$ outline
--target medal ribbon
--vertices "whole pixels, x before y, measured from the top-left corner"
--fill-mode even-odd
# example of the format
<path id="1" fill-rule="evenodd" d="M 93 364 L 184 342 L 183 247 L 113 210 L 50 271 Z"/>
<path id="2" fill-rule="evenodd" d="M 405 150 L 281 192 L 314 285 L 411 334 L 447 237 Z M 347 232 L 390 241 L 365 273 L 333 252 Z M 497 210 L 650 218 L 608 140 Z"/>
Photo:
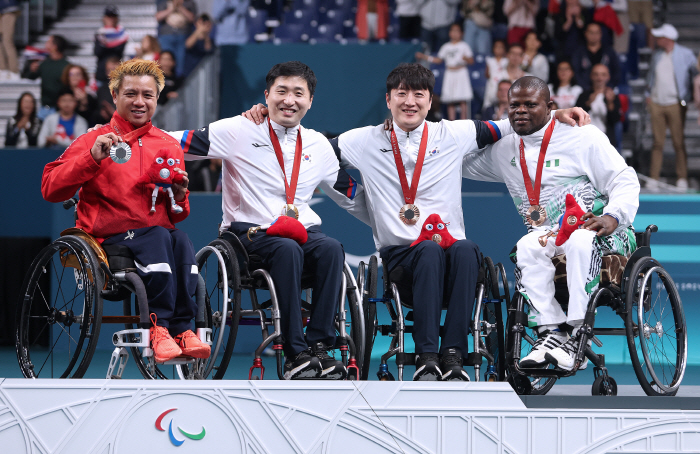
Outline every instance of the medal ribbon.
<path id="1" fill-rule="evenodd" d="M 412 178 L 411 187 L 408 186 L 405 170 L 395 132 L 392 128 L 391 135 L 391 144 L 401 186 L 404 199 L 406 204 L 413 204 L 414 202 L 426 152 L 428 135 L 428 124 L 425 122 L 420 144 L 416 166 Z"/>
<path id="2" fill-rule="evenodd" d="M 134 139 L 140 137 L 148 132 L 152 128 L 152 123 L 149 121 L 144 125 L 137 129 L 123 135 L 114 118 L 111 118 L 110 125 L 119 136 L 128 144 Z"/>
<path id="3" fill-rule="evenodd" d="M 531 206 L 539 205 L 539 199 L 540 193 L 542 172 L 544 164 L 544 158 L 549 144 L 556 120 L 552 120 L 545 132 L 541 146 L 537 166 L 534 189 L 529 175 L 525 158 L 523 138 L 520 139 L 520 145 L 519 145 L 521 169 L 530 205 Z"/>
<path id="4" fill-rule="evenodd" d="M 278 138 L 271 125 L 269 118 L 268 119 L 268 123 L 271 141 L 278 161 L 284 176 L 286 198 L 287 204 L 294 204 L 296 190 L 300 167 L 302 148 L 302 144 L 301 131 L 300 126 L 297 136 L 296 145 L 291 180 L 288 184 L 287 180 L 282 151 Z"/>

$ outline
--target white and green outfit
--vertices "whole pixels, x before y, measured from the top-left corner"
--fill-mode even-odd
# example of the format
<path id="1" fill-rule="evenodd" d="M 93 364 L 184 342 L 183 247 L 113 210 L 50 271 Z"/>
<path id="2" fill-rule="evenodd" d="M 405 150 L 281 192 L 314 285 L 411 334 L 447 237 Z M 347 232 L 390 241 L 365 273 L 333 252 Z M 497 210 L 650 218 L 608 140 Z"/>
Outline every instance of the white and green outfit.
<path id="1" fill-rule="evenodd" d="M 534 181 L 542 140 L 548 124 L 529 136 L 509 135 L 477 154 L 465 156 L 462 176 L 478 180 L 504 182 L 529 232 L 517 243 L 516 282 L 517 288 L 529 301 L 531 308 L 531 326 L 583 320 L 590 295 L 597 287 L 600 279 L 601 257 L 608 254 L 621 254 L 629 257 L 636 247 L 632 225 L 639 203 L 639 183 L 635 171 L 627 165 L 605 135 L 594 126 L 572 127 L 559 123 L 555 126 L 546 154 L 542 175 L 539 202 L 546 212 L 546 221 L 540 227 L 533 227 L 525 221 L 529 204 L 519 158 L 519 142 L 523 139 L 526 161 L 529 174 Z M 543 248 L 537 239 L 555 226 L 565 210 L 565 196 L 571 193 L 584 211 L 592 211 L 595 215 L 609 214 L 619 221 L 618 227 L 612 235 L 605 237 L 595 237 L 596 231 L 576 230 L 562 246 L 556 248 L 553 237 Z M 567 255 L 567 281 L 569 292 L 568 318 L 555 299 L 554 277 L 555 269 L 550 258 L 563 253 Z"/>

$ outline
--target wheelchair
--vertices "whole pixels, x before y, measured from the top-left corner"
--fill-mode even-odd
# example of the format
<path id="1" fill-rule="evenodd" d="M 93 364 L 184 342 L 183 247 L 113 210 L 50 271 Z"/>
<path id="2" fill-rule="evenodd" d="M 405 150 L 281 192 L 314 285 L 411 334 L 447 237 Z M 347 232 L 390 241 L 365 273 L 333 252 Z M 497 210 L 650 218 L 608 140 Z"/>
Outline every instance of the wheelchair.
<path id="1" fill-rule="evenodd" d="M 230 361 L 240 326 L 257 326 L 261 329 L 262 341 L 255 350 L 253 363 L 248 374 L 248 380 L 264 379 L 265 369 L 262 360 L 263 353 L 270 345 L 275 354 L 277 365 L 277 375 L 280 380 L 284 379 L 283 341 L 280 324 L 280 313 L 276 288 L 271 276 L 263 267 L 261 258 L 253 253 L 249 255 L 239 238 L 231 231 L 224 231 L 200 252 L 201 262 L 200 272 L 206 282 L 205 296 L 206 306 L 212 308 L 205 313 L 212 315 L 213 336 L 219 343 L 225 336 L 226 342 L 219 345 L 215 342 L 209 362 L 213 372 L 211 378 L 223 379 Z M 335 319 L 335 327 L 337 336 L 335 348 L 340 350 L 342 363 L 348 368 L 348 379 L 359 379 L 361 373 L 360 368 L 363 359 L 364 325 L 362 302 L 357 284 L 349 266 L 345 262 L 338 309 Z M 302 302 L 302 320 L 308 322 L 312 300 L 313 276 L 302 272 L 301 285 L 305 298 Z M 224 258 L 225 267 L 218 269 L 218 280 L 210 279 L 206 263 L 211 257 L 214 250 Z M 241 305 L 243 291 L 250 293 L 251 309 L 243 309 Z M 259 302 L 258 291 L 268 291 L 270 298 L 263 302 Z M 228 302 L 228 311 L 222 310 Z M 345 299 L 349 304 L 346 309 Z"/>
<path id="2" fill-rule="evenodd" d="M 591 395 L 617 395 L 617 385 L 605 366 L 605 354 L 595 354 L 588 345 L 588 339 L 601 348 L 603 344 L 597 336 L 610 335 L 626 336 L 631 362 L 640 385 L 648 396 L 672 396 L 677 393 L 685 372 L 687 357 L 687 329 L 681 301 L 674 281 L 660 263 L 651 256 L 650 242 L 652 233 L 658 230 L 657 226 L 649 225 L 644 232 L 636 232 L 637 249 L 629 258 L 619 255 L 603 255 L 599 288 L 591 295 L 583 324 L 576 334 L 582 336 L 573 370 L 567 371 L 551 367 L 538 369 L 519 367 L 519 360 L 530 352 L 537 339 L 537 333 L 528 327 L 528 303 L 521 293 L 516 292 L 508 308 L 506 336 L 508 381 L 519 395 L 543 395 L 551 389 L 557 379 L 574 375 L 583 363 L 585 357 L 593 364 L 594 379 Z M 555 297 L 565 311 L 568 304 L 568 291 L 565 280 L 566 268 L 564 256 L 555 256 L 553 260 L 555 267 Z M 621 317 L 625 328 L 595 327 L 596 309 L 605 305 Z"/>
<path id="3" fill-rule="evenodd" d="M 16 349 L 20 369 L 26 378 L 82 378 L 89 367 L 96 348 L 102 324 L 123 324 L 125 329 L 115 332 L 112 339 L 115 348 L 111 356 L 106 378 L 121 378 L 129 357 L 129 350 L 142 376 L 147 379 L 168 378 L 162 366 L 174 366 L 172 378 L 189 379 L 202 378 L 210 361 L 181 356 L 165 363 L 156 363 L 150 345 L 149 329 L 151 325 L 145 287 L 137 274 L 133 255 L 127 247 L 118 245 L 101 245 L 92 236 L 77 227 L 63 230 L 60 237 L 44 248 L 33 262 L 23 284 L 17 316 Z M 196 296 L 198 310 L 195 320 L 196 333 L 202 341 L 212 345 L 212 324 L 204 300 L 204 280 L 200 274 Z M 103 315 L 103 300 L 122 302 L 123 315 Z M 69 209 L 78 203 L 77 197 L 64 202 L 64 208 Z M 220 264 L 224 268 L 223 257 L 219 256 Z M 132 293 L 136 297 L 132 310 Z"/>
<path id="4" fill-rule="evenodd" d="M 382 381 L 395 381 L 394 377 L 388 369 L 387 361 L 395 355 L 399 381 L 403 380 L 404 366 L 415 365 L 415 353 L 405 353 L 404 334 L 413 332 L 413 326 L 404 322 L 413 320 L 411 293 L 412 283 L 405 275 L 402 267 L 397 267 L 383 277 L 383 296 L 377 299 L 378 261 L 376 256 L 371 256 L 368 264 L 360 262 L 357 281 L 364 299 L 365 321 L 365 342 L 364 361 L 361 368 L 363 381 L 367 379 L 370 365 L 371 353 L 377 335 L 391 336 L 390 349 L 382 355 L 377 377 Z M 510 300 L 508 284 L 504 267 L 501 263 L 495 265 L 489 257 L 484 257 L 477 281 L 474 314 L 471 329 L 474 341 L 473 351 L 463 356 L 463 365 L 475 367 L 475 381 L 480 381 L 480 372 L 483 360 L 487 360 L 487 367 L 483 377 L 487 381 L 505 381 L 505 348 L 503 330 L 503 305 Z M 391 319 L 391 325 L 379 325 L 376 305 L 381 303 L 385 305 Z M 404 307 L 410 310 L 404 316 Z"/>

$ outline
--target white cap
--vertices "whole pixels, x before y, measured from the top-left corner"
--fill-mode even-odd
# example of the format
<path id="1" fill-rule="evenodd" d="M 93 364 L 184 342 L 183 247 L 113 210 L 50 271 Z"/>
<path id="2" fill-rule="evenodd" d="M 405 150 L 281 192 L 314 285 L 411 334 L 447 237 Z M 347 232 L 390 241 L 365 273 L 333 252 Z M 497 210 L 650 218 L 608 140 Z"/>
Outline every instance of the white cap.
<path id="1" fill-rule="evenodd" d="M 650 31 L 652 35 L 657 38 L 662 37 L 670 39 L 673 41 L 677 40 L 679 36 L 677 29 L 672 25 L 666 23 L 659 27 L 660 28 L 655 28 Z"/>

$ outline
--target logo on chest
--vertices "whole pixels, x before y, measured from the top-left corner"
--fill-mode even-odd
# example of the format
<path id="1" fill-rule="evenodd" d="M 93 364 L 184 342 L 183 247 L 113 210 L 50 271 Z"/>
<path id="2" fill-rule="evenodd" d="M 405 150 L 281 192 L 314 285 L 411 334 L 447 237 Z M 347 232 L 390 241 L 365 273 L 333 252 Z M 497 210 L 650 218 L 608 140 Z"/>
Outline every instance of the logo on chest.
<path id="1" fill-rule="evenodd" d="M 302 153 L 302 159 L 301 157 L 302 162 L 311 162 L 311 155 L 308 153 Z"/>

